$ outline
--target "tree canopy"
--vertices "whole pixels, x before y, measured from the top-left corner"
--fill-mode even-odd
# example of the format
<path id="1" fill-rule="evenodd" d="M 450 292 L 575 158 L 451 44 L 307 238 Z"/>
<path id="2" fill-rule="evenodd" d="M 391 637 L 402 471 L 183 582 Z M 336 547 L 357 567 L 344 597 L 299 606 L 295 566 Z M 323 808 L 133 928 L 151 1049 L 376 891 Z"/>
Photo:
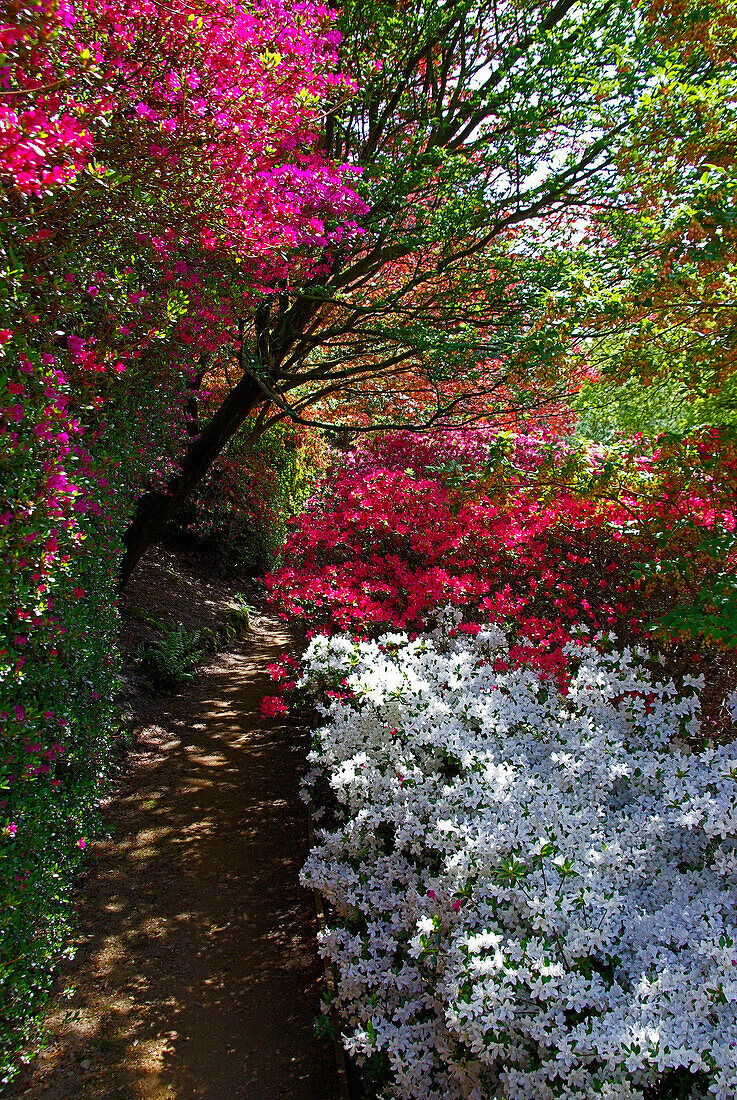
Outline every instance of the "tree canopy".
<path id="1" fill-rule="evenodd" d="M 216 453 L 254 408 L 263 407 L 262 427 L 284 414 L 306 423 L 374 428 L 390 424 L 451 425 L 500 414 L 515 415 L 567 393 L 573 384 L 567 364 L 584 282 L 572 232 L 597 210 L 618 206 L 621 170 L 617 154 L 637 135 L 638 114 L 665 51 L 650 20 L 626 3 L 483 4 L 464 2 L 439 5 L 346 4 L 340 17 L 340 64 L 358 88 L 325 111 L 320 145 L 327 156 L 361 171 L 356 186 L 367 208 L 360 219 L 360 233 L 328 244 L 321 271 L 305 279 L 298 271 L 278 280 L 254 310 L 244 309 L 237 281 L 228 288 L 239 325 L 218 351 L 241 375 L 198 435 L 164 496 L 142 502 L 128 541 L 130 566 L 163 516 L 196 483 Z"/>

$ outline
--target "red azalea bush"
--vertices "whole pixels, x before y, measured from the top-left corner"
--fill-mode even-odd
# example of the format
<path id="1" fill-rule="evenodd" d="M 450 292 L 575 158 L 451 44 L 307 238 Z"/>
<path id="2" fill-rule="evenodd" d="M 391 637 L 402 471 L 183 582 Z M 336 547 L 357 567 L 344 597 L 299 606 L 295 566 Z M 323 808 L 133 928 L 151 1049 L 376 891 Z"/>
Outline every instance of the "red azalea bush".
<path id="1" fill-rule="evenodd" d="M 734 505 L 737 472 L 735 445 L 728 433 L 710 431 L 685 439 L 662 437 L 654 447 L 641 440 L 607 448 L 537 435 L 482 430 L 476 433 L 451 433 L 421 441 L 402 433 L 364 446 L 337 469 L 312 506 L 294 523 L 284 550 L 285 565 L 266 579 L 274 599 L 285 615 L 303 619 L 311 631 L 375 635 L 391 629 L 415 632 L 431 627 L 435 612 L 448 605 L 457 610 L 457 630 L 475 632 L 480 622 L 502 622 L 520 647 L 509 652 L 564 681 L 568 671 L 562 653 L 574 626 L 616 635 L 626 643 L 649 641 L 652 633 L 668 651 L 673 674 L 709 669 L 713 709 L 719 729 L 730 722 L 723 700 L 735 683 L 734 645 L 727 617 L 722 616 L 720 634 L 698 601 L 731 587 L 737 548 Z M 690 628 L 673 630 L 671 620 L 680 607 Z"/>

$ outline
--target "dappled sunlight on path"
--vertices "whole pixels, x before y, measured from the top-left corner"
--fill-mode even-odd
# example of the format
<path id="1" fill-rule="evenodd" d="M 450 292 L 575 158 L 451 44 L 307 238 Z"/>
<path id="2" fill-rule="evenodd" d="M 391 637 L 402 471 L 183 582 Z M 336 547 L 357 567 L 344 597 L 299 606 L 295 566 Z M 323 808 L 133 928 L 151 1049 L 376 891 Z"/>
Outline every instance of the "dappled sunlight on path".
<path id="1" fill-rule="evenodd" d="M 298 797 L 298 775 L 306 749 L 306 735 L 258 716 L 258 703 L 269 682 L 264 666 L 287 648 L 290 639 L 272 619 L 255 616 L 255 632 L 233 650 L 214 659 L 186 692 L 166 700 L 156 727 L 148 727 L 139 742 L 130 781 L 108 808 L 112 839 L 99 846 L 83 903 L 81 924 L 87 938 L 63 978 L 78 989 L 50 1018 L 50 1047 L 10 1093 L 30 1098 L 93 1097 L 125 1098 L 202 1097 L 241 1100 L 331 1100 L 338 1095 L 332 1046 L 316 1040 L 312 1024 L 319 1009 L 321 970 L 315 948 L 315 919 L 311 896 L 298 885 L 298 870 L 306 854 L 306 812 Z"/>

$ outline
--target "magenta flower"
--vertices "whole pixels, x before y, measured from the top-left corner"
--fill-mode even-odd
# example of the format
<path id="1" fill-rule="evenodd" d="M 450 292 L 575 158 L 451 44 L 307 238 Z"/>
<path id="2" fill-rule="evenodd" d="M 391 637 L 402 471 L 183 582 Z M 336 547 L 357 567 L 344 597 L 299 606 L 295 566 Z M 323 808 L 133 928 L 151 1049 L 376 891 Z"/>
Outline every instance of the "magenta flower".
<path id="1" fill-rule="evenodd" d="M 289 709 L 283 700 L 278 696 L 265 696 L 262 700 L 260 706 L 260 712 L 262 717 L 273 717 L 277 715 L 284 715 L 288 713 Z"/>

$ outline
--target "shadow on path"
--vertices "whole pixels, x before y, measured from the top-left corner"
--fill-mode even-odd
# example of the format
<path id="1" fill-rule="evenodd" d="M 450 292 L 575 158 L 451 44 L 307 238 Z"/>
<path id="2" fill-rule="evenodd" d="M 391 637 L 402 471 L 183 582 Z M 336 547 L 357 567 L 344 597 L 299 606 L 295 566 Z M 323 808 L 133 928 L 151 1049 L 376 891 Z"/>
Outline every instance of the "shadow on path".
<path id="1" fill-rule="evenodd" d="M 338 1094 L 333 1050 L 329 1042 L 316 1040 L 312 1024 L 319 1010 L 322 970 L 315 949 L 315 917 L 311 896 L 298 885 L 298 870 L 306 855 L 306 811 L 298 796 L 298 778 L 306 750 L 306 734 L 259 717 L 258 704 L 269 683 L 265 666 L 288 648 L 290 639 L 273 619 L 257 615 L 254 633 L 236 648 L 218 656 L 184 693 L 165 701 L 156 726 L 148 727 L 136 747 L 130 779 L 106 810 L 112 838 L 98 846 L 81 905 L 82 941 L 75 960 L 64 968 L 61 984 L 75 984 L 75 995 L 57 1005 L 49 1019 L 49 1046 L 6 1095 L 33 1098 L 195 1098 L 242 1100 L 333 1100 Z"/>

